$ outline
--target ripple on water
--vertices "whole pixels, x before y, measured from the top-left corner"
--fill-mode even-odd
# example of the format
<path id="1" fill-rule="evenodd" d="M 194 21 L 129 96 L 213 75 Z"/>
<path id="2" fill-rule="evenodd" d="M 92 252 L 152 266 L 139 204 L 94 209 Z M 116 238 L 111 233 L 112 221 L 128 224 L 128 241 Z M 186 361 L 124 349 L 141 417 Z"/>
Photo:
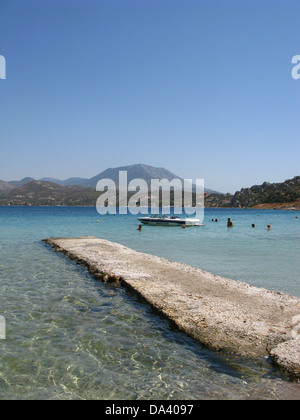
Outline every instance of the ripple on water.
<path id="1" fill-rule="evenodd" d="M 264 360 L 255 361 L 209 351 L 176 329 L 135 296 L 120 288 L 114 288 L 97 282 L 82 268 L 28 236 L 15 246 L 16 236 L 5 235 L 0 241 L 1 256 L 0 265 L 0 312 L 7 320 L 7 340 L 0 341 L 0 398 L 5 399 L 249 399 L 300 399 L 299 384 L 287 381 L 280 373 Z"/>

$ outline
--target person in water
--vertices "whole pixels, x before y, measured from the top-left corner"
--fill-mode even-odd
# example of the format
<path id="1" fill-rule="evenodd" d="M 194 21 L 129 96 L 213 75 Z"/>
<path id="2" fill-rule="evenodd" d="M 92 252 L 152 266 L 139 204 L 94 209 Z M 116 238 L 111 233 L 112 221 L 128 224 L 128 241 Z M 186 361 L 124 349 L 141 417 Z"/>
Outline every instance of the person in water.
<path id="1" fill-rule="evenodd" d="M 252 224 L 252 228 L 255 228 L 255 224 Z"/>
<path id="2" fill-rule="evenodd" d="M 233 227 L 233 223 L 230 218 L 228 218 L 227 225 L 227 227 Z"/>
<path id="3" fill-rule="evenodd" d="M 142 229 L 142 225 L 138 225 L 140 226 L 136 229 L 139 231 L 142 231 L 143 227 Z"/>
<path id="4" fill-rule="evenodd" d="M 270 223 L 267 227 L 268 230 L 271 230 L 271 226 Z"/>

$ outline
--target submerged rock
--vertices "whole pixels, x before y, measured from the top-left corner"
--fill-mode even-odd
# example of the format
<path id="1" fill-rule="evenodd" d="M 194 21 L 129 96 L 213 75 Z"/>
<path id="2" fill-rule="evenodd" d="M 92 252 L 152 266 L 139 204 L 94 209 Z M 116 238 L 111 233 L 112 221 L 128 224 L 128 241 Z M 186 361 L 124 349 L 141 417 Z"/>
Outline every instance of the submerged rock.
<path id="1" fill-rule="evenodd" d="M 297 375 L 300 375 L 300 340 L 294 339 L 280 344 L 272 350 L 271 350 L 270 354 L 274 361 L 283 368 Z"/>

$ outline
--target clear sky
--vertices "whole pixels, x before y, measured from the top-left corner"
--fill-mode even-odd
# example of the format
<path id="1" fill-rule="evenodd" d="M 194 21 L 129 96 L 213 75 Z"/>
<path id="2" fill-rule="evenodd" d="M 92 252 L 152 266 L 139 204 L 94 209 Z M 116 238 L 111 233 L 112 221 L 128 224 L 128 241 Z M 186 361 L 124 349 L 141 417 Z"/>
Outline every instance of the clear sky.
<path id="1" fill-rule="evenodd" d="M 107 168 L 142 163 L 165 168 L 184 178 L 204 178 L 207 187 L 227 192 L 267 181 L 278 182 L 300 174 L 300 80 L 291 78 L 292 56 L 300 54 L 300 0 L 0 0 L 0 54 L 7 59 L 7 80 L 0 80 L 0 179 L 6 181 L 31 176 L 35 178 L 52 177 L 63 179 L 74 176 L 89 178 Z"/>

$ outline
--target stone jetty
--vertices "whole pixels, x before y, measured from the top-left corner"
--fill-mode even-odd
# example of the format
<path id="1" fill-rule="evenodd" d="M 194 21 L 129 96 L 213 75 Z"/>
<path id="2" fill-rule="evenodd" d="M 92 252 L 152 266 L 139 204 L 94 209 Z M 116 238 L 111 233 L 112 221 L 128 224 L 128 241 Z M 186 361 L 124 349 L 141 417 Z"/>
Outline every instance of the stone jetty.
<path id="1" fill-rule="evenodd" d="M 248 284 L 220 277 L 193 267 L 136 251 L 122 245 L 93 237 L 78 237 L 76 238 L 50 238 L 43 240 L 57 251 L 63 253 L 76 262 L 85 266 L 94 277 L 108 283 L 115 283 L 135 291 L 150 304 L 176 324 L 180 329 L 210 348 L 229 352 L 245 356 L 256 357 L 270 356 L 278 365 L 294 374 L 300 375 L 300 299 L 289 295 L 252 286 Z"/>

